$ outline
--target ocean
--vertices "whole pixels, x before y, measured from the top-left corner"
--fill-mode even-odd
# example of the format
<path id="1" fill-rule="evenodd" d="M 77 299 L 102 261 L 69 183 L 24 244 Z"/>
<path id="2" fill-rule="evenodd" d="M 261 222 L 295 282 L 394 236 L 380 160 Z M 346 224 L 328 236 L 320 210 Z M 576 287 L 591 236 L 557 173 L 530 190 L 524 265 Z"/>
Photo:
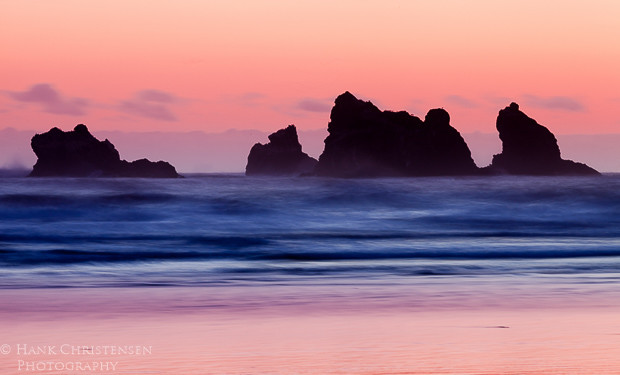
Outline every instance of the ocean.
<path id="1" fill-rule="evenodd" d="M 340 179 L 310 178 L 252 178 L 239 175 L 193 175 L 180 179 L 7 178 L 0 180 L 0 288 L 172 286 L 226 286 L 232 284 L 304 284 L 385 282 L 414 283 L 442 278 L 465 280 L 489 278 L 537 283 L 543 278 L 551 283 L 606 284 L 616 286 L 620 259 L 620 176 L 586 177 L 501 177 L 479 178 Z"/>
<path id="2" fill-rule="evenodd" d="M 620 292 L 620 175 L 609 174 L 598 177 L 534 177 L 516 176 L 358 179 L 251 177 L 235 174 L 197 174 L 178 179 L 48 178 L 3 177 L 0 183 L 0 313 L 13 319 L 20 315 L 25 332 L 3 327 L 10 346 L 25 340 L 63 342 L 69 333 L 74 340 L 89 327 L 98 326 L 96 337 L 109 337 L 110 332 L 133 332 L 128 342 L 151 340 L 167 350 L 189 342 L 201 351 L 173 352 L 155 361 L 142 358 L 124 362 L 130 369 L 156 373 L 216 374 L 423 373 L 549 373 L 560 364 L 569 363 L 569 374 L 585 366 L 594 373 L 616 373 L 620 362 L 600 348 L 618 347 Z M 548 322 L 556 322 L 565 334 L 575 327 L 576 313 L 602 308 L 608 336 L 585 358 L 572 354 L 585 337 L 574 333 L 561 339 L 543 335 Z M 498 353 L 477 341 L 454 342 L 471 327 L 505 329 L 485 331 L 484 339 L 502 341 L 513 359 L 511 363 L 498 362 Z M 313 362 L 316 349 L 327 344 L 331 351 L 339 347 L 345 362 Z M 341 327 L 322 342 L 298 331 L 302 327 Z M 154 327 L 172 337 L 186 333 L 172 345 L 148 334 Z M 134 332 L 144 314 L 168 317 Z M 544 342 L 559 348 L 561 354 L 539 353 Z M 21 374 L 16 356 L 4 368 Z M 517 325 L 529 328 L 516 336 L 491 336 L 514 332 Z M 211 327 L 204 326 L 214 316 L 224 317 Z M 76 317 L 93 320 L 73 327 Z M 484 355 L 471 357 L 470 348 L 478 348 Z M 421 355 L 415 361 L 403 359 L 415 352 Z M 453 321 L 456 316 L 470 316 L 467 321 Z M 423 345 L 413 336 L 426 334 Z M 272 334 L 283 346 L 273 347 Z M 212 352 L 211 361 L 197 361 Z M 532 319 L 531 311 L 546 312 Z M 123 322 L 108 323 L 109 315 Z M 290 347 L 305 346 L 291 354 Z M 406 328 L 413 320 L 421 325 Z M 364 362 L 365 352 L 373 362 Z M 258 316 L 269 316 L 257 324 Z"/>

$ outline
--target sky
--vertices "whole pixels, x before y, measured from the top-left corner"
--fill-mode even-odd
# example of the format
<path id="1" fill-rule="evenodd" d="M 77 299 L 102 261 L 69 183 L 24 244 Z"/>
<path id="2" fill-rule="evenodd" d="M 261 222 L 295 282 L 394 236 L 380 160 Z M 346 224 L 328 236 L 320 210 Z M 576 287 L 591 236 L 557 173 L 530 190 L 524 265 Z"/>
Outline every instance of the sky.
<path id="1" fill-rule="evenodd" d="M 451 114 L 451 123 L 461 132 L 494 133 L 497 112 L 514 100 L 520 104 L 522 110 L 558 134 L 593 134 L 620 133 L 620 2 L 613 0 L 572 1 L 424 0 L 294 0 L 209 1 L 115 0 L 95 2 L 79 0 L 0 0 L 0 128 L 44 131 L 55 125 L 66 130 L 81 122 L 94 131 L 193 131 L 216 132 L 234 129 L 273 131 L 293 123 L 303 130 L 326 128 L 335 96 L 347 91 L 384 109 L 405 110 L 422 118 L 430 108 L 444 107 Z"/>

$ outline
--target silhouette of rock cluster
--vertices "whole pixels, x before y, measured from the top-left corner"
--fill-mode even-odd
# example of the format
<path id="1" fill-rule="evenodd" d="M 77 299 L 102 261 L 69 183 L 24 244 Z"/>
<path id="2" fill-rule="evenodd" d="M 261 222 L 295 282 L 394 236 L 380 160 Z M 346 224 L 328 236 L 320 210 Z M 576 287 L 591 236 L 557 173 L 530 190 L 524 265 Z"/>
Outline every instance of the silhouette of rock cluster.
<path id="1" fill-rule="evenodd" d="M 421 176 L 517 174 L 522 175 L 598 175 L 597 171 L 584 164 L 562 159 L 556 138 L 549 130 L 520 111 L 518 104 L 514 103 L 499 112 L 497 120 L 497 129 L 503 145 L 502 153 L 494 156 L 492 164 L 484 168 L 478 168 L 472 159 L 470 150 L 458 131 L 450 125 L 450 115 L 443 109 L 431 109 L 427 114 L 424 121 L 404 111 L 396 112 L 380 110 L 370 102 L 360 100 L 350 93 L 346 92 L 336 98 L 331 114 L 324 150 L 311 174 L 321 176 L 344 177 Z M 302 152 L 294 126 L 290 126 L 271 135 L 268 145 L 255 144 L 250 153 L 246 174 L 296 174 L 309 172 L 314 160 Z"/>
<path id="2" fill-rule="evenodd" d="M 549 130 L 519 110 L 519 105 L 513 102 L 507 107 L 501 110 L 498 115 L 496 125 L 502 144 L 502 152 L 494 156 L 491 165 L 488 169 L 493 173 L 515 174 L 522 175 L 594 175 L 599 174 L 596 170 L 584 164 L 562 159 L 556 138 Z"/>
<path id="3" fill-rule="evenodd" d="M 99 141 L 90 133 L 85 125 L 79 124 L 71 131 L 65 132 L 55 127 L 43 134 L 36 134 L 31 141 L 32 148 L 38 159 L 29 176 L 39 177 L 52 176 L 81 177 L 95 176 L 108 177 L 147 177 L 170 178 L 179 177 L 174 167 L 165 161 L 152 162 L 146 159 L 142 159 L 132 162 L 121 160 L 119 153 L 109 140 Z"/>
<path id="4" fill-rule="evenodd" d="M 520 110 L 518 104 L 513 103 L 499 112 L 496 125 L 502 144 L 502 153 L 493 156 L 492 164 L 484 168 L 478 168 L 472 159 L 470 150 L 458 131 L 450 125 L 450 115 L 443 109 L 431 109 L 423 120 L 406 112 L 381 111 L 370 102 L 360 100 L 347 91 L 336 98 L 331 114 L 324 150 L 318 161 L 302 151 L 295 126 L 291 125 L 270 135 L 268 144 L 255 143 L 248 156 L 246 175 L 310 175 L 340 177 L 427 176 L 514 174 L 519 175 L 599 175 L 597 171 L 582 163 L 562 159 L 556 138 L 547 128 L 539 124 Z M 121 159 L 117 149 L 107 140 L 99 141 L 90 133 L 85 125 L 79 124 L 71 131 L 65 132 L 57 128 L 31 138 L 31 146 L 38 159 L 29 176 L 54 176 L 153 177 L 168 178 L 179 177 L 174 167 L 165 161 L 152 162 L 146 159 L 129 162 Z"/>
<path id="5" fill-rule="evenodd" d="M 321 176 L 348 177 L 415 176 L 464 175 L 477 174 L 478 170 L 471 156 L 470 150 L 458 131 L 449 124 L 450 116 L 443 108 L 430 110 L 423 121 L 405 112 L 382 111 L 370 102 L 360 100 L 350 93 L 346 92 L 335 99 L 335 105 L 332 109 L 324 150 L 315 169 L 315 174 Z"/>
<path id="6" fill-rule="evenodd" d="M 302 147 L 298 140 L 296 128 L 293 124 L 287 127 L 269 135 L 269 143 L 265 144 L 256 143 L 250 151 L 246 168 L 246 175 L 299 175 L 311 172 L 315 167 L 317 160 L 302 152 Z"/>

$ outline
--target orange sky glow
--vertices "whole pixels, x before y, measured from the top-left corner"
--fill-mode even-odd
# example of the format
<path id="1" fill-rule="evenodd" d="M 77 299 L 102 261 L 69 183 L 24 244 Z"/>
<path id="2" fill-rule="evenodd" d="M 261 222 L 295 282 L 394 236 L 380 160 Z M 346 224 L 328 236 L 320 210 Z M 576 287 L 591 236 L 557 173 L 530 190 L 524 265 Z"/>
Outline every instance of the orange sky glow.
<path id="1" fill-rule="evenodd" d="M 557 133 L 620 133 L 620 70 L 620 25 L 617 21 L 620 5 L 617 1 L 536 1 L 502 2 L 490 0 L 398 1 L 283 1 L 110 1 L 94 3 L 76 0 L 40 1 L 0 1 L 0 58 L 3 74 L 0 89 L 0 127 L 45 131 L 54 125 L 67 129 L 78 123 L 87 123 L 92 130 L 163 131 L 221 131 L 232 128 L 272 131 L 294 122 L 301 130 L 326 128 L 334 97 L 347 90 L 386 109 L 405 110 L 422 118 L 430 108 L 443 107 L 450 112 L 453 125 L 462 132 L 493 132 L 497 111 L 516 100 L 525 112 Z"/>

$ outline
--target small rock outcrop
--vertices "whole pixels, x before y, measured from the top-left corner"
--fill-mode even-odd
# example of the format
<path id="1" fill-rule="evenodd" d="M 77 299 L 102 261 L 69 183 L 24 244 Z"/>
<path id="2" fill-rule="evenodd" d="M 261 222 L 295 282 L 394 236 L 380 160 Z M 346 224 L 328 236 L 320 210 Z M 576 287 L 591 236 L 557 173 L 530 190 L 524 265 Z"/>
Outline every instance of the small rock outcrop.
<path id="1" fill-rule="evenodd" d="M 141 177 L 174 178 L 179 176 L 174 167 L 165 161 L 152 162 L 146 159 L 142 159 L 132 162 L 121 160 L 119 153 L 108 140 L 100 141 L 93 136 L 84 124 L 79 124 L 71 131 L 65 132 L 55 127 L 43 134 L 36 134 L 31 141 L 31 146 L 38 159 L 29 176 L 36 177 L 50 177 L 54 176 L 71 177 Z"/>
<path id="2" fill-rule="evenodd" d="M 497 118 L 496 125 L 502 144 L 502 153 L 494 155 L 491 165 L 487 169 L 492 173 L 527 175 L 599 175 L 597 171 L 585 164 L 562 159 L 557 141 L 553 133 L 520 110 L 518 104 L 513 102 L 507 108 L 501 109 Z"/>
<path id="3" fill-rule="evenodd" d="M 246 168 L 246 175 L 299 175 L 311 172 L 315 167 L 317 160 L 302 152 L 302 147 L 298 140 L 296 128 L 293 124 L 287 127 L 269 135 L 269 143 L 265 144 L 256 143 L 251 149 L 248 158 L 248 162 Z"/>
<path id="4" fill-rule="evenodd" d="M 477 174 L 478 170 L 471 156 L 470 150 L 458 131 L 449 124 L 450 118 L 448 112 L 443 109 L 434 109 L 429 111 L 424 121 L 404 111 L 396 112 L 380 110 L 370 102 L 360 100 L 350 93 L 346 92 L 336 98 L 331 114 L 328 129 L 329 134 L 325 141 L 325 148 L 313 173 L 320 176 L 349 177 L 416 176 L 466 175 Z"/>

